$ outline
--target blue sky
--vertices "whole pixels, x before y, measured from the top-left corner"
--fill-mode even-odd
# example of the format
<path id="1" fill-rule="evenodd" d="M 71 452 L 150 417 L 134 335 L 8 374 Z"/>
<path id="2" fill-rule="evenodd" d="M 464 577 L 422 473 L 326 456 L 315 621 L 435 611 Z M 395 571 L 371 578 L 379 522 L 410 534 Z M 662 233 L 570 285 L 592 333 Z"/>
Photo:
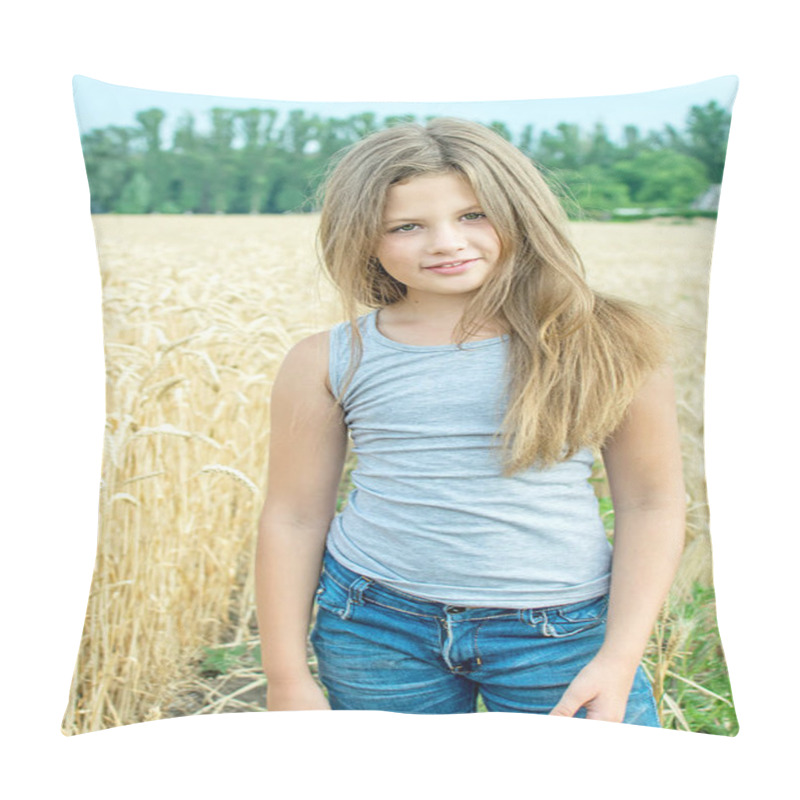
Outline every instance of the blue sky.
<path id="1" fill-rule="evenodd" d="M 80 133 L 109 125 L 135 125 L 135 112 L 154 107 L 162 109 L 167 115 L 162 128 L 165 146 L 169 144 L 174 124 L 187 112 L 195 116 L 197 130 L 206 130 L 208 111 L 215 106 L 242 109 L 255 107 L 274 108 L 283 115 L 298 107 L 324 116 L 343 117 L 364 111 L 374 111 L 380 119 L 389 114 L 411 113 L 420 118 L 433 114 L 459 116 L 486 123 L 498 120 L 507 123 L 515 135 L 527 124 L 533 124 L 535 133 L 554 129 L 559 122 L 576 123 L 588 131 L 599 121 L 605 125 L 612 139 L 619 139 L 625 125 L 634 124 L 643 132 L 662 129 L 666 123 L 682 130 L 691 105 L 704 105 L 713 100 L 723 107 L 732 108 L 738 82 L 734 76 L 727 76 L 692 84 L 642 93 L 578 98 L 458 102 L 317 102 L 243 98 L 155 91 L 111 84 L 81 76 L 74 76 L 73 88 Z"/>

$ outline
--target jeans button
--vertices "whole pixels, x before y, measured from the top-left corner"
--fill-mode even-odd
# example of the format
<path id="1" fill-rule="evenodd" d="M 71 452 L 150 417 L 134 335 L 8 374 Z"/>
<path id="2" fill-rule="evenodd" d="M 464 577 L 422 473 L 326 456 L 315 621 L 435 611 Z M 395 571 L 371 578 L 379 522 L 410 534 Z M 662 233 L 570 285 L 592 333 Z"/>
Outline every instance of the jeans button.
<path id="1" fill-rule="evenodd" d="M 464 611 L 465 609 L 464 607 L 448 606 L 446 610 L 450 613 L 459 613 Z"/>

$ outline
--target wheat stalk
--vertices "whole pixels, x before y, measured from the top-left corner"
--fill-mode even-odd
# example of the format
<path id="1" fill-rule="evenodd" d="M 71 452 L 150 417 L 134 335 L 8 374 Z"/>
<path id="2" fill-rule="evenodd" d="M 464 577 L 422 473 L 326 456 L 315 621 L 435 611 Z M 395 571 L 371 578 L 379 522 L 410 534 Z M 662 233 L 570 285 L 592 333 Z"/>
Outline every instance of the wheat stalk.
<path id="1" fill-rule="evenodd" d="M 313 243 L 315 216 L 248 217 L 116 216 L 95 217 L 103 285 L 103 308 L 108 387 L 97 557 L 64 730 L 74 733 L 166 716 L 190 680 L 198 647 L 252 638 L 254 615 L 252 556 L 262 487 L 266 480 L 270 387 L 283 356 L 298 339 L 339 321 L 339 306 L 327 284 L 319 280 Z M 688 323 L 675 360 L 690 510 L 690 543 L 681 571 L 688 578 L 710 580 L 705 487 L 702 464 L 702 382 L 708 258 L 714 226 L 702 224 L 672 228 L 651 223 L 614 226 L 587 223 L 575 226 L 577 242 L 596 288 L 672 311 Z M 202 482 L 216 475 L 223 478 L 208 492 Z M 659 681 L 672 672 L 667 661 L 659 667 Z"/>

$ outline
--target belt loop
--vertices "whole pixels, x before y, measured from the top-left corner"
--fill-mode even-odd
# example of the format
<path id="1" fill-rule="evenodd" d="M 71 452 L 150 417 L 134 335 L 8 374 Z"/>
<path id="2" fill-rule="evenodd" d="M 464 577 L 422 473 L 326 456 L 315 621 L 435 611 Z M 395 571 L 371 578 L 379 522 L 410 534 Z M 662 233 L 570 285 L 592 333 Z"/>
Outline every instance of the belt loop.
<path id="1" fill-rule="evenodd" d="M 549 621 L 547 615 L 546 611 L 542 610 L 542 633 L 546 636 L 550 637 L 556 635 L 555 631 Z"/>
<path id="2" fill-rule="evenodd" d="M 546 615 L 542 609 L 534 608 L 528 608 L 521 611 L 522 620 L 524 621 L 533 627 L 537 627 L 542 623 L 547 624 L 547 619 Z"/>
<path id="3" fill-rule="evenodd" d="M 348 593 L 348 602 L 354 605 L 359 605 L 363 604 L 363 595 L 366 590 L 372 583 L 371 579 L 361 576 L 350 585 Z"/>

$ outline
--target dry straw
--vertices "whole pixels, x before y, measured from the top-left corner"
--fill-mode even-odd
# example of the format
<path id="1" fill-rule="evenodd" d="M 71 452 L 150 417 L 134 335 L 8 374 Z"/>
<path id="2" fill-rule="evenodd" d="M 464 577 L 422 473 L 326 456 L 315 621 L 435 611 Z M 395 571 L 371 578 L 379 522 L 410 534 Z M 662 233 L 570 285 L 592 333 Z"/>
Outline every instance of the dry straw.
<path id="1" fill-rule="evenodd" d="M 103 216 L 95 219 L 102 274 L 107 374 L 107 420 L 100 502 L 97 558 L 64 728 L 70 734 L 167 716 L 180 706 L 179 692 L 191 678 L 193 690 L 203 692 L 195 667 L 205 645 L 255 640 L 252 563 L 256 522 L 266 476 L 270 385 L 280 362 L 293 341 L 336 322 L 338 309 L 328 289 L 318 281 L 313 248 L 314 216 L 216 217 Z M 658 223 L 618 225 L 583 223 L 574 228 L 594 286 L 669 311 L 686 329 L 675 360 L 690 512 L 688 546 L 678 587 L 711 580 L 702 445 L 702 386 L 708 268 L 714 225 L 698 220 L 687 226 Z M 199 714 L 244 709 L 240 688 L 217 695 L 211 687 Z M 670 664 L 662 658 L 655 668 L 661 681 Z M 244 683 L 248 690 L 260 684 L 251 674 Z"/>
<path id="2" fill-rule="evenodd" d="M 305 217 L 209 218 L 109 217 L 95 218 L 102 274 L 107 375 L 107 419 L 100 502 L 97 558 L 64 731 L 76 733 L 166 716 L 176 700 L 176 691 L 207 644 L 252 638 L 254 617 L 251 567 L 255 527 L 265 483 L 270 385 L 283 355 L 295 340 L 335 321 L 316 288 L 312 219 Z"/>

